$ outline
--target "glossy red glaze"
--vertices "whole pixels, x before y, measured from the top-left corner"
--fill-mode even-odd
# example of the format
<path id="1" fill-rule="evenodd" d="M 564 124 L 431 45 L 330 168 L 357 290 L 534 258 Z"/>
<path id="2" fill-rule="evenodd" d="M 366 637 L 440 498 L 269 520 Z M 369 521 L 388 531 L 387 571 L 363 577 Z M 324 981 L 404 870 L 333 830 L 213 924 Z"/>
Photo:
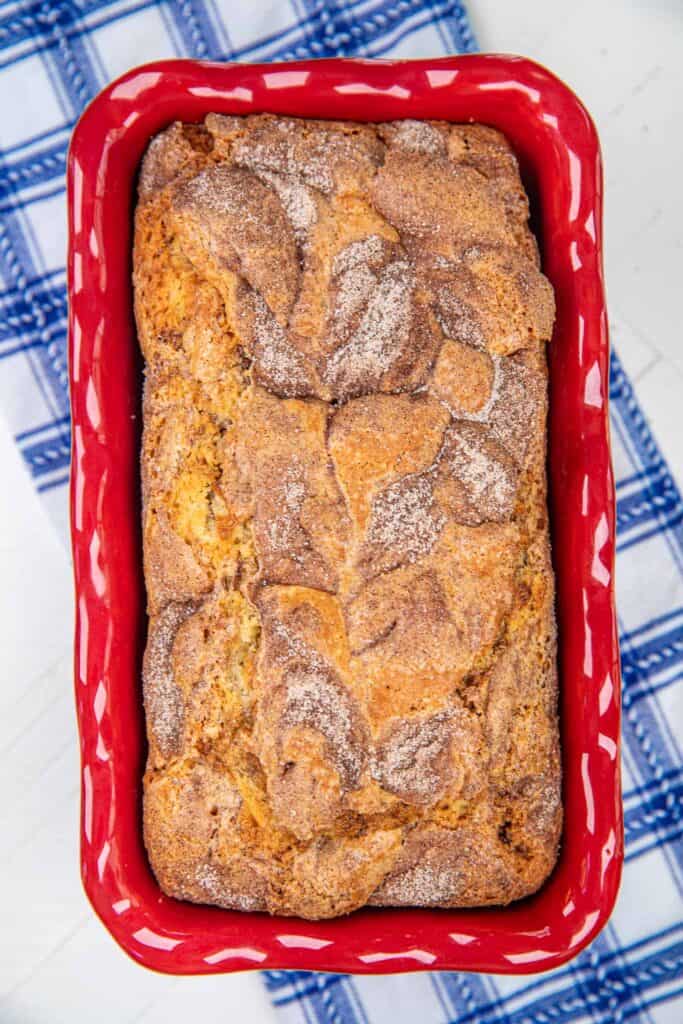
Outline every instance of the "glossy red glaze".
<path id="1" fill-rule="evenodd" d="M 548 969 L 573 957 L 604 926 L 616 899 L 623 853 L 619 766 L 619 667 L 613 587 L 615 504 L 608 435 L 608 339 L 601 264 L 602 177 L 598 140 L 591 120 L 575 96 L 549 72 L 521 58 L 469 56 L 412 62 L 320 61 L 283 65 L 223 66 L 186 61 L 155 63 L 126 74 L 97 97 L 76 126 L 69 155 L 69 343 L 73 430 L 71 513 L 77 608 L 76 694 L 82 753 L 82 877 L 93 907 L 117 941 L 141 964 L 170 973 L 208 973 L 258 967 L 380 973 L 434 968 L 519 973 Z M 150 872 L 140 832 L 141 779 L 145 752 L 140 676 L 145 620 L 140 541 L 138 463 L 141 369 L 133 323 L 131 285 L 131 220 L 136 172 L 149 137 L 175 119 L 198 121 L 210 110 L 241 114 L 262 111 L 304 116 L 382 121 L 404 117 L 480 121 L 501 129 L 516 148 L 534 204 L 544 268 L 556 290 L 558 319 L 550 349 L 550 464 L 552 530 L 558 590 L 565 822 L 561 859 L 550 880 L 536 896 L 506 909 L 479 911 L 369 910 L 320 924 L 202 907 L 164 897 Z"/>

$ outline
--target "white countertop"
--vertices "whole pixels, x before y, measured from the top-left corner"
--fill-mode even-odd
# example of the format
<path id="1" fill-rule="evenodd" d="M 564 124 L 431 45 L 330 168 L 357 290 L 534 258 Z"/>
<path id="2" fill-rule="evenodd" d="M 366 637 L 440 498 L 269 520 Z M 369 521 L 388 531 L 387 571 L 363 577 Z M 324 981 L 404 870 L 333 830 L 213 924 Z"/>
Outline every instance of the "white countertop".
<path id="1" fill-rule="evenodd" d="M 83 897 L 78 874 L 78 765 L 72 693 L 72 592 L 69 557 L 35 494 L 7 430 L 0 423 L 0 562 L 2 569 L 0 600 L 2 687 L 0 694 L 0 855 L 3 884 L 3 923 L 0 929 L 0 1019 L 5 1024 L 91 1024 L 184 1024 L 188 1019 L 246 1024 L 274 1019 L 257 973 L 199 979 L 174 979 L 146 972 L 125 958 L 96 919 Z M 683 395 L 683 346 L 679 340 L 683 215 L 680 169 L 683 164 L 683 70 L 683 8 L 676 0 L 618 4 L 605 0 L 578 0 L 570 5 L 537 0 L 469 0 L 472 21 L 483 49 L 523 53 L 545 64 L 574 87 L 595 118 L 602 139 L 606 168 L 606 267 L 612 336 L 659 442 L 679 482 L 683 480 L 683 446 L 679 408 Z"/>

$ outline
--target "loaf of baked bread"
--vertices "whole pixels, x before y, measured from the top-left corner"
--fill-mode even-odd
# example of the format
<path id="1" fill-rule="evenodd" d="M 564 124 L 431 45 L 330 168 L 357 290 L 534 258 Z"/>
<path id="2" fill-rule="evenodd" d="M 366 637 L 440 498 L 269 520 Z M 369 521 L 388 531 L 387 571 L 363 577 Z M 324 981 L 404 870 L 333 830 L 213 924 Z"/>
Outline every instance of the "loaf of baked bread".
<path id="1" fill-rule="evenodd" d="M 515 157 L 503 136 L 488 127 L 412 121 L 370 124 L 209 115 L 203 125 L 174 124 L 151 141 L 142 166 L 135 223 L 134 280 L 137 327 L 146 365 L 142 465 L 144 564 L 150 622 L 143 671 L 149 754 L 144 784 L 144 832 L 151 865 L 164 893 L 195 902 L 316 919 L 348 913 L 364 905 L 462 907 L 509 903 L 538 889 L 555 864 L 561 828 L 554 599 L 546 497 L 546 354 L 554 317 L 553 291 L 543 276 Z"/>

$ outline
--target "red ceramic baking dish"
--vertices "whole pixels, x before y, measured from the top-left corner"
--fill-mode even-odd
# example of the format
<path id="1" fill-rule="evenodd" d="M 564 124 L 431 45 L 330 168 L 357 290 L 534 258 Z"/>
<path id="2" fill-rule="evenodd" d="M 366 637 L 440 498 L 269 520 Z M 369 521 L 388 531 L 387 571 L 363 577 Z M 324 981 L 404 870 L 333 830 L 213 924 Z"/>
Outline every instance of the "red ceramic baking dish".
<path id="1" fill-rule="evenodd" d="M 95 99 L 75 128 L 69 156 L 69 344 L 73 431 L 71 520 L 77 608 L 75 682 L 82 757 L 81 863 L 84 886 L 96 912 L 117 941 L 139 963 L 169 973 L 210 973 L 258 967 L 372 973 L 437 969 L 522 973 L 549 969 L 575 956 L 604 926 L 616 899 L 623 853 L 619 766 L 619 669 L 613 585 L 615 508 L 608 431 L 608 343 L 601 263 L 601 162 L 595 128 L 578 99 L 548 71 L 522 58 L 469 56 L 409 62 L 331 60 L 275 65 L 218 65 L 184 61 L 153 63 L 122 76 Z M 139 523 L 138 453 L 140 430 L 141 365 L 134 330 L 131 287 L 131 230 L 137 168 L 149 138 L 173 120 L 200 121 L 208 111 L 241 114 L 263 111 L 309 117 L 382 121 L 403 118 L 479 121 L 504 131 L 516 150 L 531 197 L 545 271 L 556 290 L 558 319 L 550 348 L 550 498 L 559 626 L 565 822 L 561 856 L 554 874 L 537 895 L 507 908 L 481 911 L 405 909 L 363 910 L 341 919 L 316 923 L 196 906 L 163 896 L 148 866 L 141 833 L 141 782 L 145 753 L 140 673 L 146 624 Z"/>

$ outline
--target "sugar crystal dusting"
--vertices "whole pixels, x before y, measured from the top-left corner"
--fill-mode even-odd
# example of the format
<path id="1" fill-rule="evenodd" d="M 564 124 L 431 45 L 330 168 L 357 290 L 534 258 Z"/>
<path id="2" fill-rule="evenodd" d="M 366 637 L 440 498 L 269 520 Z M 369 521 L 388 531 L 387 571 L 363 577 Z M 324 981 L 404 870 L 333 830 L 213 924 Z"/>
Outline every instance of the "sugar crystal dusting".
<path id="1" fill-rule="evenodd" d="M 316 203 L 310 188 L 301 182 L 266 170 L 261 170 L 257 172 L 260 179 L 272 186 L 277 193 L 294 230 L 298 242 L 301 246 L 306 240 L 310 229 L 317 219 L 317 210 Z"/>
<path id="2" fill-rule="evenodd" d="M 364 392 L 372 384 L 376 385 L 384 374 L 402 353 L 408 338 L 411 320 L 411 305 L 414 283 L 412 270 L 408 261 L 400 260 L 388 265 L 381 273 L 376 287 L 370 295 L 359 326 L 349 341 L 335 352 L 328 361 L 324 374 L 326 380 L 343 393 Z"/>
<path id="3" fill-rule="evenodd" d="M 405 477 L 391 485 L 377 496 L 373 504 L 371 517 L 367 533 L 367 544 L 383 551 L 400 553 L 401 559 L 411 563 L 429 553 L 436 541 L 445 522 L 445 517 L 435 506 L 432 481 L 427 473 L 419 476 Z"/>
<path id="4" fill-rule="evenodd" d="M 383 893 L 385 905 L 414 906 L 437 906 L 447 904 L 457 893 L 460 880 L 457 870 L 449 864 L 434 864 L 425 862 L 416 864 L 404 872 L 384 882 Z"/>
<path id="5" fill-rule="evenodd" d="M 372 764 L 372 774 L 386 789 L 411 802 L 423 804 L 434 803 L 448 783 L 451 773 L 447 757 L 451 739 L 448 716 L 442 713 L 432 717 L 410 718 L 397 721 L 391 728 L 388 734 L 376 748 Z"/>
<path id="6" fill-rule="evenodd" d="M 482 507 L 483 517 L 497 522 L 509 516 L 513 509 L 516 487 L 516 477 L 506 465 L 481 443 L 477 443 L 478 439 L 462 427 L 454 431 L 455 444 L 450 446 L 447 458 L 449 468 L 454 474 L 466 486 L 471 503 L 476 507 Z"/>
<path id="7" fill-rule="evenodd" d="M 255 895 L 230 885 L 228 881 L 215 865 L 210 862 L 201 862 L 195 870 L 194 880 L 201 890 L 214 902 L 220 905 L 243 911 L 253 911 L 263 909 L 263 901 Z"/>
<path id="8" fill-rule="evenodd" d="M 409 151 L 432 155 L 440 155 L 446 153 L 446 145 L 442 134 L 432 125 L 425 121 L 407 119 L 399 122 L 394 137 L 394 143 L 404 149 Z"/>
<path id="9" fill-rule="evenodd" d="M 195 612 L 197 606 L 193 603 L 169 603 L 152 623 L 144 664 L 144 690 L 145 702 L 155 740 L 162 754 L 168 756 L 175 752 L 181 741 L 184 715 L 184 703 L 182 693 L 174 679 L 172 657 L 173 647 L 178 630 L 184 621 Z"/>
<path id="10" fill-rule="evenodd" d="M 379 236 L 374 234 L 362 239 L 357 240 L 349 244 L 340 252 L 336 256 L 333 263 L 333 275 L 342 274 L 352 269 L 369 264 L 377 264 L 382 261 L 387 245 L 386 241 Z"/>
<path id="11" fill-rule="evenodd" d="M 325 737 L 333 760 L 346 786 L 353 787 L 358 783 L 363 760 L 359 747 L 359 738 L 355 734 L 350 695 L 339 685 L 332 683 L 329 671 L 292 671 L 286 682 L 286 704 L 281 720 L 285 728 L 300 725 L 315 729 Z"/>
<path id="12" fill-rule="evenodd" d="M 255 347 L 255 372 L 278 393 L 288 397 L 310 392 L 311 388 L 310 374 L 305 358 L 291 342 L 285 329 L 278 322 L 260 296 L 254 293 L 253 298 L 255 312 L 254 321 Z"/>

